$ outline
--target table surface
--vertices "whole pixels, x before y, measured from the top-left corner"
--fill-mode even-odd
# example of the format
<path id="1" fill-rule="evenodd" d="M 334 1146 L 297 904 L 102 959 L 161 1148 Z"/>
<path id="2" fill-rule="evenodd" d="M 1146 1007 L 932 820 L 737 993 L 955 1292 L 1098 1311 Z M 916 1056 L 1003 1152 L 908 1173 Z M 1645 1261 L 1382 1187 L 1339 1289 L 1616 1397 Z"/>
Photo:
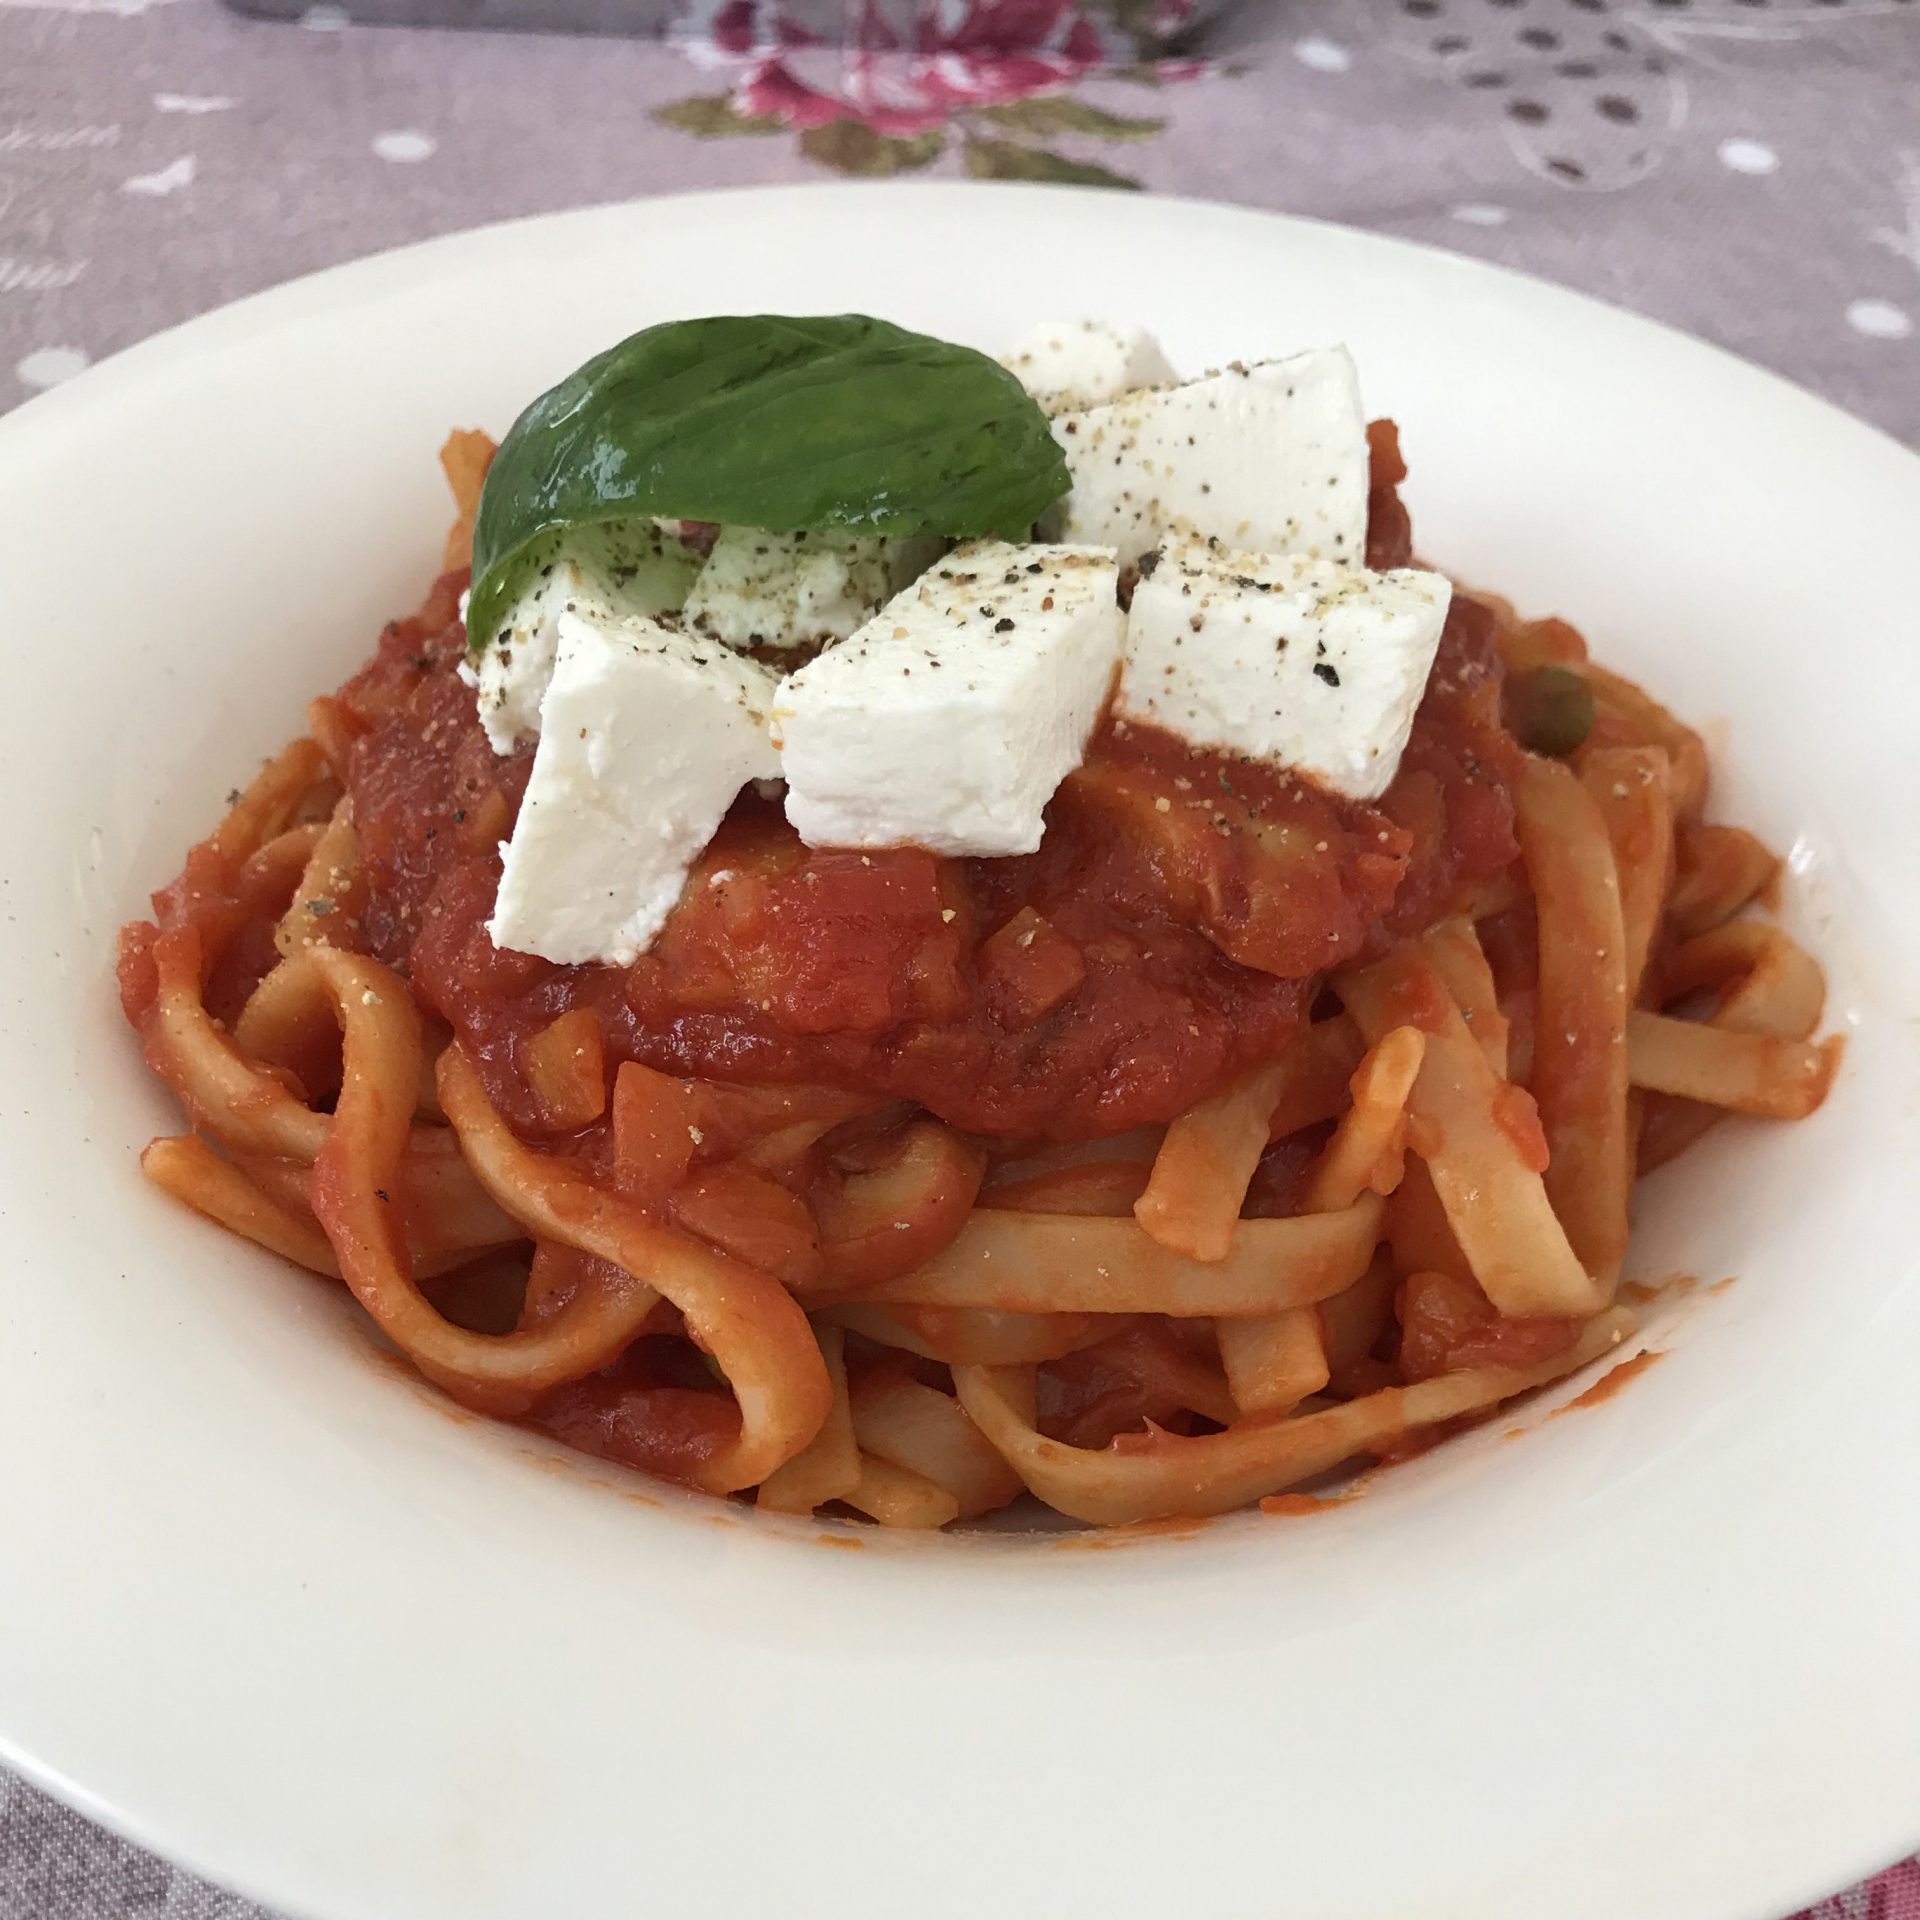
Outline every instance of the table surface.
<path id="1" fill-rule="evenodd" d="M 1267 0 L 1234 8 L 1190 63 L 1119 67 L 1122 0 L 1077 9 L 1066 0 L 879 0 L 880 16 L 943 36 L 924 60 L 814 48 L 758 51 L 740 24 L 774 16 L 770 0 L 682 0 L 670 42 L 466 34 L 355 25 L 329 0 L 287 25 L 240 18 L 210 0 L 0 0 L 0 410 L 163 327 L 283 279 L 379 249 L 494 219 L 689 188 L 889 174 L 1058 179 L 1207 196 L 1336 220 L 1528 270 L 1698 333 L 1813 389 L 1915 446 L 1920 435 L 1920 0 Z M 106 1835 L 17 1780 L 0 1773 L 0 1914 L 7 1920 L 263 1920 L 262 1912 Z M 1814 1920 L 1920 1920 L 1920 1863 L 1908 1862 L 1813 1909 Z M 1017 17 L 1031 45 L 987 50 L 981 24 Z"/>

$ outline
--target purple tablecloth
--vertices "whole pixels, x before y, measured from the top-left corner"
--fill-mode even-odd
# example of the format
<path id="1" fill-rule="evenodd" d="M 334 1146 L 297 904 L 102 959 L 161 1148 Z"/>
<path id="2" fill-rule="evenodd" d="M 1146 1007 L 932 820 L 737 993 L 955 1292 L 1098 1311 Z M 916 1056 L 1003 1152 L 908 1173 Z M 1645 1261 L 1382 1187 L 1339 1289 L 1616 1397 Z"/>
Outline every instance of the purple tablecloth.
<path id="1" fill-rule="evenodd" d="M 809 0 L 802 19 L 773 0 L 678 0 L 669 42 L 488 36 L 362 27 L 326 0 L 289 26 L 239 19 L 210 0 L 0 0 L 0 410 L 159 328 L 284 278 L 398 243 L 503 217 L 672 190 L 846 174 L 1058 179 L 1204 195 L 1331 218 L 1528 269 L 1697 332 L 1811 387 L 1913 444 L 1920 433 L 1920 0 L 1255 0 L 1230 9 L 1185 63 L 1140 66 L 1130 27 L 1177 23 L 1181 0 L 844 0 L 846 33 L 820 32 L 834 8 Z M 261 1911 L 170 1870 L 0 1773 L 0 1914 L 11 1920 L 253 1920 Z M 1920 1920 L 1920 1864 L 1909 1863 L 1815 1908 L 1816 1920 Z"/>

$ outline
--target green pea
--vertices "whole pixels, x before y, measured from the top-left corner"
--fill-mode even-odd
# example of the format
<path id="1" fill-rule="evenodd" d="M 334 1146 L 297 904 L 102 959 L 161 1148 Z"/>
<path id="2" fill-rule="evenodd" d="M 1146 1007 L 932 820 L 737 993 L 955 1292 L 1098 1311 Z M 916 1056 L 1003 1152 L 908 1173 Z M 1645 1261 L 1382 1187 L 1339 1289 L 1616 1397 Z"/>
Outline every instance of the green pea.
<path id="1" fill-rule="evenodd" d="M 1530 671 L 1519 687 L 1517 736 L 1533 752 L 1557 758 L 1571 754 L 1588 738 L 1595 717 L 1595 702 L 1591 687 L 1580 674 L 1564 666 L 1548 665 Z"/>

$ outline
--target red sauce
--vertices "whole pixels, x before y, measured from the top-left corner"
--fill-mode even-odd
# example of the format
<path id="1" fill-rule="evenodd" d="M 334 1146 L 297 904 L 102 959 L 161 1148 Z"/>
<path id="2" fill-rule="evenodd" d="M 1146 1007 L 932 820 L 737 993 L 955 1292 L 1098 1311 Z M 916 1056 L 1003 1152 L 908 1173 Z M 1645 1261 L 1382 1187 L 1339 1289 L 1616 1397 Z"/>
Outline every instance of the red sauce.
<path id="1" fill-rule="evenodd" d="M 1550 1162 L 1550 1153 L 1535 1099 L 1526 1088 L 1503 1081 L 1496 1090 L 1492 1102 L 1492 1117 L 1495 1125 L 1513 1145 L 1523 1164 L 1533 1173 L 1544 1173 Z"/>
<path id="2" fill-rule="evenodd" d="M 1648 1306 L 1686 1299 L 1699 1285 L 1697 1275 L 1678 1271 L 1657 1283 L 1634 1281 L 1622 1282 L 1619 1291 L 1621 1299 L 1635 1306 Z M 1707 1291 L 1718 1292 L 1733 1283 L 1730 1279 L 1719 1282 Z"/>
<path id="3" fill-rule="evenodd" d="M 372 662 L 342 690 L 335 710 L 357 733 L 348 772 L 368 889 L 363 938 L 374 955 L 404 971 L 477 1055 L 490 1092 L 518 1132 L 540 1135 L 544 1119 L 517 1065 L 519 1048 L 563 1012 L 585 1007 L 600 1021 L 610 1065 L 634 1059 L 674 1074 L 740 1082 L 819 1083 L 916 1102 L 959 1127 L 1005 1136 L 1094 1137 L 1172 1118 L 1292 1038 L 1322 971 L 1369 955 L 1459 906 L 1516 858 L 1509 788 L 1518 752 L 1498 724 L 1499 675 L 1489 614 L 1458 595 L 1398 778 L 1376 807 L 1344 800 L 1295 777 L 1139 727 L 1106 725 L 1052 804 L 1043 847 L 1029 858 L 954 861 L 911 848 L 867 853 L 804 848 L 774 803 L 746 793 L 729 815 L 654 949 L 630 968 L 564 967 L 495 948 L 485 930 L 499 877 L 498 843 L 510 830 L 531 767 L 531 748 L 496 758 L 456 671 L 465 643 L 454 609 L 461 576 L 446 576 L 418 617 L 389 627 Z M 1376 485 L 1374 560 L 1403 561 L 1404 532 L 1384 507 L 1391 481 Z"/>
<path id="4" fill-rule="evenodd" d="M 538 1425 L 568 1446 L 675 1480 L 687 1481 L 696 1467 L 737 1437 L 741 1417 L 733 1399 L 680 1379 L 653 1349 L 660 1344 L 642 1339 L 610 1367 L 555 1389 L 540 1404 Z"/>
<path id="5" fill-rule="evenodd" d="M 1056 1551 L 1112 1551 L 1145 1541 L 1166 1538 L 1182 1541 L 1194 1538 L 1214 1524 L 1214 1520 L 1206 1516 L 1176 1516 L 1105 1526 L 1096 1530 L 1059 1535 L 1051 1544 Z"/>
<path id="6" fill-rule="evenodd" d="M 1350 1485 L 1346 1488 L 1323 1495 L 1284 1493 L 1263 1497 L 1259 1503 L 1259 1509 L 1263 1514 L 1274 1517 L 1304 1517 L 1321 1514 L 1350 1503 L 1359 1496 L 1358 1487 Z"/>
<path id="7" fill-rule="evenodd" d="M 1581 1320 L 1561 1317 L 1507 1317 L 1500 1315 L 1475 1281 L 1468 1276 L 1429 1271 L 1412 1274 L 1400 1284 L 1396 1303 L 1401 1332 L 1397 1362 L 1404 1379 L 1415 1381 L 1474 1367 L 1533 1367 L 1567 1349 L 1579 1336 Z"/>
<path id="8" fill-rule="evenodd" d="M 1564 1407 L 1555 1411 L 1562 1413 L 1597 1405 L 1611 1398 L 1633 1379 L 1639 1376 L 1665 1355 L 1649 1348 L 1618 1363 Z"/>

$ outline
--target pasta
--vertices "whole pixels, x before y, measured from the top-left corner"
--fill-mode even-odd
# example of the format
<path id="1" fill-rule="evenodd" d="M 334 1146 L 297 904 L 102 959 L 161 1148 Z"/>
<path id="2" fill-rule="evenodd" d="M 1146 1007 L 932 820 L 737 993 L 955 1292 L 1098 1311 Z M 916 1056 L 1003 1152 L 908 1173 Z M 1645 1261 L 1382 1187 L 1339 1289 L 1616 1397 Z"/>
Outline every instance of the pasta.
<path id="1" fill-rule="evenodd" d="M 142 1165 L 160 1189 L 269 1253 L 338 1282 L 424 1376 L 460 1403 L 602 1456 L 782 1514 L 845 1511 L 897 1529 L 968 1523 L 1029 1495 L 1094 1525 L 1221 1513 L 1465 1422 L 1610 1352 L 1633 1328 L 1620 1296 L 1635 1181 L 1730 1114 L 1796 1119 L 1820 1106 L 1838 1066 L 1817 963 L 1758 912 L 1778 865 L 1751 835 L 1704 819 L 1710 777 L 1700 738 L 1635 686 L 1591 664 L 1575 631 L 1459 594 L 1405 765 L 1377 808 L 1331 800 L 1111 725 L 1056 799 L 1041 854 L 1003 862 L 808 854 L 751 795 L 742 796 L 656 949 L 630 968 L 564 967 L 492 950 L 481 925 L 526 770 L 487 751 L 455 676 L 465 642 L 456 608 L 490 444 L 457 434 L 443 456 L 458 519 L 428 602 L 252 781 L 120 945 L 121 997 L 151 1067 L 178 1095 L 190 1130 L 150 1145 Z M 1523 752 L 1501 721 L 1502 688 L 1543 667 L 1574 675 L 1592 698 L 1592 731 L 1559 758 Z M 1287 973 L 1248 965 L 1248 877 L 1290 902 L 1289 939 L 1318 928 L 1322 962 Z"/>

